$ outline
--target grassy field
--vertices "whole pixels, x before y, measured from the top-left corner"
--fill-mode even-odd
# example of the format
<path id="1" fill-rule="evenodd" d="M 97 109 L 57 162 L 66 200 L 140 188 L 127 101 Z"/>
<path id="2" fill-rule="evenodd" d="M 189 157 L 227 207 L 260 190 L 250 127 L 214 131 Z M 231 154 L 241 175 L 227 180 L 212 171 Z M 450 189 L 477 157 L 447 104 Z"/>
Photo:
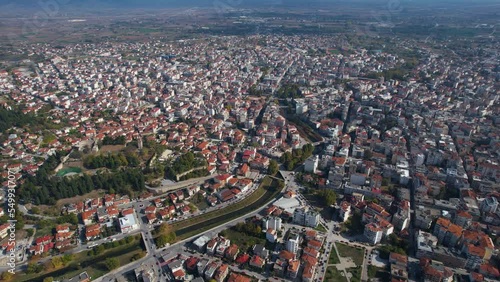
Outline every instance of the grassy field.
<path id="1" fill-rule="evenodd" d="M 329 266 L 327 268 L 324 281 L 328 281 L 343 282 L 343 281 L 347 282 L 347 278 L 343 276 L 341 272 L 334 266 Z"/>
<path id="2" fill-rule="evenodd" d="M 260 238 L 248 235 L 244 233 L 242 233 L 232 229 L 228 229 L 224 231 L 226 232 L 226 237 L 231 240 L 231 243 L 238 245 L 241 250 L 246 250 L 247 248 L 257 244 L 265 245 L 266 244 L 266 240 L 264 238 Z"/>
<path id="3" fill-rule="evenodd" d="M 178 241 L 192 236 L 238 217 L 260 207 L 262 204 L 275 197 L 280 191 L 273 188 L 277 186 L 278 181 L 268 177 L 265 177 L 262 182 L 255 192 L 250 195 L 236 204 L 231 205 L 223 209 L 218 210 L 175 223 L 171 226 L 176 232 Z"/>
<path id="4" fill-rule="evenodd" d="M 203 197 L 196 197 L 196 194 L 191 200 L 190 202 L 196 206 L 199 210 L 203 210 L 208 208 L 209 206 L 205 198 Z"/>
<path id="5" fill-rule="evenodd" d="M 354 247 L 348 246 L 344 244 L 337 244 L 337 248 L 340 256 L 344 257 L 348 257 L 352 258 L 354 263 L 358 266 L 362 266 L 363 260 L 364 253 L 363 249 L 358 249 Z"/>
<path id="6" fill-rule="evenodd" d="M 334 247 L 335 246 L 332 246 L 329 258 L 329 262 L 327 263 L 332 264 L 336 264 L 340 263 L 340 261 L 338 257 L 338 255 Z"/>
<path id="7" fill-rule="evenodd" d="M 139 236 L 138 239 L 134 239 L 131 243 L 121 245 L 117 247 L 106 250 L 99 255 L 91 256 L 85 251 L 75 254 L 73 259 L 67 266 L 57 269 L 49 268 L 50 260 L 47 264 L 47 266 L 43 272 L 35 274 L 28 274 L 16 276 L 14 281 L 42 281 L 48 277 L 52 277 L 56 280 L 61 280 L 71 278 L 85 270 L 93 279 L 104 275 L 109 272 L 104 263 L 105 259 L 111 257 L 118 258 L 121 266 L 129 263 L 134 255 L 138 254 L 144 251 L 142 244 L 142 237 Z"/>

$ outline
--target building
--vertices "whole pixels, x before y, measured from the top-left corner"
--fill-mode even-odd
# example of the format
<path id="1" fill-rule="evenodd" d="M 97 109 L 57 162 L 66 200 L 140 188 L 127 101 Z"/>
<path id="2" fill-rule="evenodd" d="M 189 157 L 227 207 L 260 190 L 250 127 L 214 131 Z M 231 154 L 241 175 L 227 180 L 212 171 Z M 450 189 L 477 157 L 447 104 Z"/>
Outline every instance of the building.
<path id="1" fill-rule="evenodd" d="M 377 244 L 381 241 L 383 233 L 382 229 L 376 224 L 374 223 L 370 223 L 366 225 L 364 229 L 364 235 L 370 244 Z"/>
<path id="2" fill-rule="evenodd" d="M 304 225 L 306 226 L 316 228 L 319 223 L 320 217 L 319 213 L 311 210 L 310 210 L 305 213 L 304 221 Z"/>
<path id="3" fill-rule="evenodd" d="M 339 212 L 339 218 L 341 222 L 346 222 L 348 219 L 351 213 L 351 207 L 350 203 L 346 201 L 342 201 L 340 205 Z"/>
<path id="4" fill-rule="evenodd" d="M 498 202 L 497 198 L 492 196 L 487 196 L 481 203 L 480 208 L 483 213 L 495 213 L 498 207 Z"/>
<path id="5" fill-rule="evenodd" d="M 265 230 L 271 228 L 275 230 L 281 230 L 282 225 L 282 221 L 281 218 L 272 216 L 274 217 L 270 217 L 263 220 L 262 225 L 262 229 Z"/>
<path id="6" fill-rule="evenodd" d="M 272 243 L 276 242 L 277 238 L 277 234 L 276 230 L 272 229 L 273 228 L 268 228 L 266 232 L 266 240 Z"/>
<path id="7" fill-rule="evenodd" d="M 63 279 L 62 282 L 90 282 L 91 280 L 91 278 L 86 271 L 85 271 L 71 278 L 67 279 Z"/>
<path id="8" fill-rule="evenodd" d="M 309 210 L 306 208 L 296 208 L 294 212 L 293 217 L 293 221 L 298 224 L 311 227 L 315 227 L 319 224 L 319 220 L 320 218 L 319 213 L 315 212 L 316 211 Z"/>
<path id="9" fill-rule="evenodd" d="M 298 260 L 294 260 L 290 261 L 288 266 L 287 273 L 288 277 L 293 278 L 293 279 L 297 277 L 299 270 L 300 265 L 300 261 Z"/>
<path id="10" fill-rule="evenodd" d="M 298 208 L 294 210 L 293 218 L 293 222 L 302 225 L 304 225 L 305 214 L 307 210 L 306 208 Z"/>
<path id="11" fill-rule="evenodd" d="M 305 161 L 304 166 L 304 171 L 307 172 L 312 172 L 314 173 L 317 169 L 319 161 L 319 159 L 318 155 L 315 155 L 310 157 Z"/>
<path id="12" fill-rule="evenodd" d="M 298 234 L 294 233 L 290 233 L 289 236 L 288 240 L 286 242 L 286 250 L 290 252 L 295 254 L 297 253 L 300 241 L 300 237 Z"/>
<path id="13" fill-rule="evenodd" d="M 125 216 L 120 218 L 119 219 L 120 229 L 122 233 L 126 233 L 130 232 L 139 228 L 137 221 L 134 215 L 135 214 L 129 214 Z"/>
<path id="14" fill-rule="evenodd" d="M 193 244 L 199 252 L 205 252 L 205 248 L 206 244 L 210 241 L 210 238 L 204 235 L 199 237 L 193 242 Z"/>

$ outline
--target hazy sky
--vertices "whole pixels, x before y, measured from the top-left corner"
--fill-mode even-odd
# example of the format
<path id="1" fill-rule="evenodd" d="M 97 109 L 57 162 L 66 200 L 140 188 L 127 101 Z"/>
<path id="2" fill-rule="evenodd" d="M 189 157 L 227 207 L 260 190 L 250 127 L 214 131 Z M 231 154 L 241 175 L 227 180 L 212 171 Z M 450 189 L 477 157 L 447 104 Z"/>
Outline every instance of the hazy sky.
<path id="1" fill-rule="evenodd" d="M 166 8 L 173 7 L 206 7 L 223 6 L 236 8 L 257 7 L 271 6 L 278 7 L 298 7 L 302 6 L 307 7 L 333 7 L 338 4 L 369 5 L 382 5 L 380 6 L 392 5 L 413 6 L 422 4 L 429 5 L 439 5 L 448 4 L 451 6 L 456 6 L 461 4 L 498 3 L 498 0 L 0 0 L 0 7 L 16 6 L 30 8 L 38 8 L 45 3 L 57 3 L 60 8 L 82 7 L 91 8 L 96 7 L 148 8 L 162 7 Z"/>

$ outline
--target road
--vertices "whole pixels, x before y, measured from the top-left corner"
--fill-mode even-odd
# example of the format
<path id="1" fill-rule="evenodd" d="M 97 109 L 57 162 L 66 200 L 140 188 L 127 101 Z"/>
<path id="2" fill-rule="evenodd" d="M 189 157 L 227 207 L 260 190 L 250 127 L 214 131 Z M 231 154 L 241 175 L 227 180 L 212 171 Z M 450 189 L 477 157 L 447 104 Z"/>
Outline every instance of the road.
<path id="1" fill-rule="evenodd" d="M 205 182 L 205 181 L 215 177 L 219 175 L 218 174 L 215 174 L 204 177 L 195 178 L 170 184 L 163 184 L 158 187 L 152 187 L 146 186 L 146 188 L 153 192 L 160 193 L 165 193 L 171 191 L 177 190 L 182 188 L 198 184 L 201 184 Z"/>
<path id="2" fill-rule="evenodd" d="M 19 210 L 23 215 L 27 215 L 43 219 L 47 219 L 54 220 L 57 218 L 55 217 L 47 216 L 35 214 L 30 213 L 26 207 L 23 205 L 19 204 L 17 205 Z"/>

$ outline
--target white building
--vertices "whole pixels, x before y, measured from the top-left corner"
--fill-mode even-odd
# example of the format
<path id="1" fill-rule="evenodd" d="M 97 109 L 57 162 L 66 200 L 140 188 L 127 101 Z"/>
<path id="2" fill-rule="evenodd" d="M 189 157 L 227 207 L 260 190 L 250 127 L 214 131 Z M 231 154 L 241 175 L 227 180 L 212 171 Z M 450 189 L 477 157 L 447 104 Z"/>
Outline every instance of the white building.
<path id="1" fill-rule="evenodd" d="M 298 234 L 292 233 L 291 233 L 286 243 L 286 250 L 295 254 L 297 253 L 300 241 L 300 238 Z"/>
<path id="2" fill-rule="evenodd" d="M 298 224 L 300 225 L 304 225 L 305 214 L 307 210 L 306 208 L 296 208 L 294 211 L 293 218 L 293 222 Z"/>
<path id="3" fill-rule="evenodd" d="M 306 208 L 296 208 L 294 212 L 293 217 L 293 221 L 298 224 L 310 227 L 316 227 L 319 223 L 320 218 L 319 213 L 315 212 L 316 211 L 309 210 Z"/>
<path id="4" fill-rule="evenodd" d="M 376 224 L 374 223 L 369 223 L 371 224 L 367 224 L 364 229 L 364 235 L 367 239 L 369 243 L 373 244 L 377 244 L 381 241 L 383 233 L 382 229 Z"/>
<path id="5" fill-rule="evenodd" d="M 319 213 L 311 210 L 305 213 L 304 224 L 305 226 L 312 227 L 317 227 L 318 223 L 319 225 L 319 220 L 320 218 Z"/>
<path id="6" fill-rule="evenodd" d="M 339 217 L 340 221 L 345 222 L 346 222 L 349 217 L 351 213 L 351 204 L 346 201 L 342 201 L 342 202 L 340 205 L 339 213 Z"/>
<path id="7" fill-rule="evenodd" d="M 138 227 L 137 221 L 134 215 L 135 214 L 129 214 L 125 216 L 120 218 L 119 219 L 120 229 L 122 233 L 127 233 L 132 231 L 138 229 L 139 225 Z"/>
<path id="8" fill-rule="evenodd" d="M 262 229 L 264 230 L 268 230 L 266 229 L 271 228 L 275 230 L 281 230 L 282 225 L 282 221 L 281 218 L 277 217 L 272 217 L 264 219 L 262 225 L 263 223 Z"/>
<path id="9" fill-rule="evenodd" d="M 302 102 L 297 102 L 296 105 L 296 114 L 303 114 L 307 112 L 308 110 L 308 105 Z"/>
<path id="10" fill-rule="evenodd" d="M 319 160 L 319 159 L 318 155 L 314 155 L 307 159 L 304 164 L 304 170 L 307 172 L 315 172 L 318 166 Z"/>
<path id="11" fill-rule="evenodd" d="M 425 160 L 425 155 L 421 153 L 420 153 L 416 155 L 416 159 L 415 164 L 417 166 L 422 166 L 424 164 Z"/>

